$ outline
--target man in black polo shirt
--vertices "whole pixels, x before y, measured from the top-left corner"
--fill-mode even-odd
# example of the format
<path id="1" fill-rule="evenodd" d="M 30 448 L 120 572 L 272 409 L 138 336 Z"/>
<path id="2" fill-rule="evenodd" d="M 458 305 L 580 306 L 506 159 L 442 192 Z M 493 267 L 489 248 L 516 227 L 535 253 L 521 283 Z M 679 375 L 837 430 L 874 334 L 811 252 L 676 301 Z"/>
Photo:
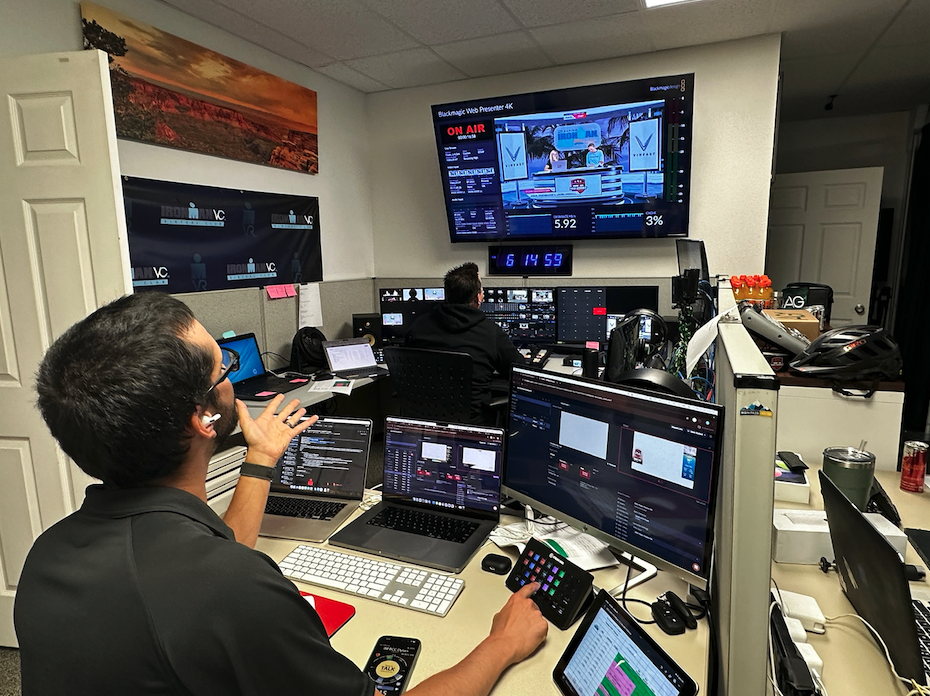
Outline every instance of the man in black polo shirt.
<path id="1" fill-rule="evenodd" d="M 414 321 L 405 338 L 405 345 L 409 347 L 466 352 L 473 358 L 471 421 L 477 423 L 484 421 L 484 410 L 492 397 L 492 380 L 495 373 L 509 379 L 510 367 L 513 363 L 522 364 L 525 360 L 501 328 L 487 317 L 480 308 L 483 301 L 483 290 L 477 264 L 469 262 L 450 270 L 444 278 L 444 304 Z"/>
<path id="2" fill-rule="evenodd" d="M 51 346 L 37 373 L 38 406 L 54 437 L 78 466 L 104 483 L 90 486 L 80 509 L 39 536 L 23 566 L 14 609 L 24 694 L 66 694 L 373 694 L 373 684 L 352 662 L 331 648 L 319 617 L 266 555 L 253 550 L 269 488 L 270 472 L 293 436 L 310 425 L 296 399 L 276 413 L 284 397 L 278 397 L 254 420 L 241 402 L 235 401 L 227 375 L 235 366 L 183 304 L 167 295 L 146 293 L 120 298 L 69 329 Z M 515 593 L 493 620 L 490 635 L 461 663 L 425 681 L 409 693 L 430 694 L 466 686 L 456 693 L 486 694 L 505 668 L 529 655 L 545 637 L 547 626 L 527 593 Z M 210 455 L 239 422 L 248 448 L 239 483 L 223 521 L 207 506 L 205 482 Z"/>

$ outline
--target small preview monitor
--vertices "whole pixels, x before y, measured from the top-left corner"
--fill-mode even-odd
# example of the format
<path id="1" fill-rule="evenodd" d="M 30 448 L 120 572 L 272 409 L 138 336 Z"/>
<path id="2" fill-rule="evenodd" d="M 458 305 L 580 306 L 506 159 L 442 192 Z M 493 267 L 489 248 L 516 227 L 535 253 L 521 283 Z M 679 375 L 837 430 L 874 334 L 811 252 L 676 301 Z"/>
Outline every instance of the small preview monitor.
<path id="1" fill-rule="evenodd" d="M 516 366 L 512 369 L 508 437 L 502 490 L 513 497 L 599 539 L 701 587 L 706 586 L 712 555 L 716 491 L 719 476 L 723 408 L 717 405 L 590 380 Z"/>
<path id="2" fill-rule="evenodd" d="M 411 325 L 418 317 L 428 313 L 440 305 L 444 299 L 444 289 L 440 287 L 410 287 L 402 288 L 382 288 L 379 292 L 380 311 L 382 318 L 382 338 L 388 344 L 396 344 L 401 343 Z"/>

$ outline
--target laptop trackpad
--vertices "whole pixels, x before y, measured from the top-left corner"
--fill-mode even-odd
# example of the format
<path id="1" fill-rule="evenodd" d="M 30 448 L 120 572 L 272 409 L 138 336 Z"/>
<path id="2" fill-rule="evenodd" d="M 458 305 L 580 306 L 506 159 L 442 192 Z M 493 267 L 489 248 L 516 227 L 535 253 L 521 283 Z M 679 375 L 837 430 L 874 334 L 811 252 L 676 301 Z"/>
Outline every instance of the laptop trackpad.
<path id="1" fill-rule="evenodd" d="M 445 541 L 407 532 L 380 528 L 365 545 L 371 548 L 382 550 L 392 555 L 407 558 L 429 558 L 430 551 L 436 547 L 447 544 Z"/>

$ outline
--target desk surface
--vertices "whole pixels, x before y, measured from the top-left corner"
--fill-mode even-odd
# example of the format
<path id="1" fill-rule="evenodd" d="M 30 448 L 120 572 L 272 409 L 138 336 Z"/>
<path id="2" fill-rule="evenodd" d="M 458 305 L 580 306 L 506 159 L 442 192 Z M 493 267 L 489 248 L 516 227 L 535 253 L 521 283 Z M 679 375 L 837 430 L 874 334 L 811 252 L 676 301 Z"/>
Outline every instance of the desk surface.
<path id="1" fill-rule="evenodd" d="M 856 619 L 850 618 L 829 625 L 824 635 L 807 634 L 809 644 L 814 647 L 824 663 L 824 684 L 830 694 L 905 694 L 908 690 L 893 677 L 879 646 L 862 623 Z M 812 596 L 817 600 L 826 617 L 856 612 L 839 586 L 837 573 L 823 574 L 818 566 L 780 563 L 772 563 L 772 576 L 779 588 Z M 900 491 L 900 473 L 892 471 L 876 471 L 876 477 L 892 499 L 902 518 L 902 527 L 930 528 L 928 519 L 930 491 L 919 494 Z M 808 507 L 798 503 L 775 502 L 775 507 L 783 509 L 823 509 L 817 469 L 813 467 L 808 472 L 811 489 L 811 503 Z M 923 565 L 913 548 L 908 544 L 905 562 Z M 911 583 L 912 588 L 918 587 L 930 589 L 930 585 L 924 583 Z"/>
<path id="2" fill-rule="evenodd" d="M 459 576 L 465 581 L 465 589 L 445 617 L 437 617 L 298 582 L 300 589 L 352 604 L 356 609 L 356 615 L 331 638 L 332 646 L 362 668 L 378 636 L 390 634 L 420 638 L 422 650 L 412 677 L 411 686 L 431 675 L 453 665 L 464 657 L 488 634 L 492 618 L 511 594 L 504 584 L 505 577 L 480 570 L 480 561 L 489 551 L 504 554 L 516 561 L 516 548 L 501 550 L 488 540 Z M 540 649 L 529 658 L 507 670 L 492 692 L 497 695 L 559 694 L 551 678 L 553 669 L 580 622 L 563 632 L 550 624 L 548 636 Z M 647 632 L 704 688 L 705 683 L 707 634 L 706 621 L 701 620 L 697 630 L 690 630 L 679 636 L 669 636 L 653 625 L 646 626 Z M 660 571 L 658 577 L 630 591 L 628 596 L 650 601 L 669 588 L 684 598 L 687 593 L 686 583 Z M 279 562 L 300 542 L 260 537 L 256 547 Z M 625 572 L 617 568 L 594 571 L 596 586 L 611 588 L 624 580 Z M 629 609 L 641 618 L 651 618 L 648 607 L 630 602 Z M 516 521 L 505 517 L 502 522 Z"/>

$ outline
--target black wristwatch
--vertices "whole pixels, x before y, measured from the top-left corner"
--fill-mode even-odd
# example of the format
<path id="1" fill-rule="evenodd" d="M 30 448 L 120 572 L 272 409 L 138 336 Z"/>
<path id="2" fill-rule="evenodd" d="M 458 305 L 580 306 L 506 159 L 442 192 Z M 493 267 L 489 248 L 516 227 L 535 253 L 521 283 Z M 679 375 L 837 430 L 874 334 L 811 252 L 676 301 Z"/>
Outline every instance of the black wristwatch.
<path id="1" fill-rule="evenodd" d="M 240 476 L 246 476 L 271 481 L 274 476 L 275 467 L 264 466 L 248 462 L 243 462 L 240 469 Z"/>

